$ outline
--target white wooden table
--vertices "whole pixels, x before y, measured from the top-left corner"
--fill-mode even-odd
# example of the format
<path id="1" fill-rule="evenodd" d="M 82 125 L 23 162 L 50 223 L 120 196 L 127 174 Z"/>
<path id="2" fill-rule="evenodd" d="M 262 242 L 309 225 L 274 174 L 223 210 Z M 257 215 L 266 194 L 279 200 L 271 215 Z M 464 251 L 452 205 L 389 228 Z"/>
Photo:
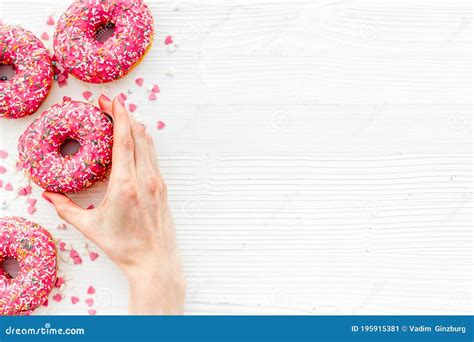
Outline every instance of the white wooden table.
<path id="1" fill-rule="evenodd" d="M 79 100 L 83 91 L 118 93 L 133 90 L 130 100 L 138 104 L 137 117 L 149 126 L 156 144 L 161 167 L 169 187 L 170 204 L 175 217 L 188 285 L 187 314 L 472 314 L 472 77 L 472 17 L 470 0 L 334 1 L 247 0 L 221 1 L 148 1 L 156 20 L 157 37 L 151 51 L 131 75 L 107 87 L 71 80 L 66 88 L 56 86 L 41 111 L 67 95 Z M 120 271 L 102 254 L 94 263 L 85 258 L 82 266 L 60 261 L 60 274 L 68 278 L 63 301 L 38 310 L 38 314 L 87 314 L 86 289 L 91 284 L 98 290 L 94 297 L 98 314 L 125 314 L 127 310 L 127 283 Z M 19 24 L 39 35 L 45 31 L 51 36 L 54 28 L 45 24 L 50 14 L 57 20 L 70 1 L 1 0 L 0 15 L 4 22 Z M 28 215 L 24 198 L 15 199 L 2 188 L 0 192 L 9 204 L 2 215 L 20 215 L 46 226 L 56 239 L 62 239 L 83 252 L 84 238 L 70 225 L 65 231 L 55 228 L 61 222 L 50 205 L 40 198 L 41 189 L 34 187 L 33 197 L 40 199 L 35 215 Z M 15 162 L 17 138 L 37 114 L 21 120 L 1 120 L 1 148 L 8 150 L 13 156 L 0 164 Z M 73 197 L 83 205 L 100 202 L 105 186 L 101 184 Z M 143 76 L 147 85 L 159 84 L 161 91 L 156 102 L 148 102 L 146 89 L 135 86 L 134 78 Z M 170 54 L 163 42 L 169 33 L 179 45 L 176 51 Z M 10 169 L 3 179 L 23 183 Z M 158 119 L 167 123 L 164 130 L 155 129 Z M 80 296 L 81 302 L 72 306 L 70 296 Z"/>

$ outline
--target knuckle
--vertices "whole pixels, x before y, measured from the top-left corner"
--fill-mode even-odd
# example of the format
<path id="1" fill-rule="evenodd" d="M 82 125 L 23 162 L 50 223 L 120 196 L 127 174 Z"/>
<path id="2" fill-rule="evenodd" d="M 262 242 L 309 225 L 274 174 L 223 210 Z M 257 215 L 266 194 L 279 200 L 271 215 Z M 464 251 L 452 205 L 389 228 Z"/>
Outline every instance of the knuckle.
<path id="1" fill-rule="evenodd" d="M 132 199 L 137 197 L 137 190 L 135 186 L 129 181 L 124 181 L 119 185 L 119 189 L 118 194 L 120 197 L 128 199 Z"/>
<path id="2" fill-rule="evenodd" d="M 131 137 L 127 137 L 121 141 L 121 145 L 126 149 L 129 150 L 133 150 L 135 146 L 133 139 Z"/>

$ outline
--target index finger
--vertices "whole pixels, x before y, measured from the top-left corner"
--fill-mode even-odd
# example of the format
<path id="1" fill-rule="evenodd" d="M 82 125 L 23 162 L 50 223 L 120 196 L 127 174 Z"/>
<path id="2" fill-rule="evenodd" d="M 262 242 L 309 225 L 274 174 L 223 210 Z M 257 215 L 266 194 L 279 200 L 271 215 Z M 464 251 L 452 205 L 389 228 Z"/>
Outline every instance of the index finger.
<path id="1" fill-rule="evenodd" d="M 131 124 L 129 116 L 123 104 L 123 99 L 119 96 L 115 97 L 113 101 L 111 101 L 103 95 L 99 99 L 99 104 L 101 109 L 112 117 L 114 127 L 113 136 L 114 140 L 112 154 L 112 166 L 111 177 L 121 176 L 126 177 L 133 175 L 135 172 L 135 168 L 134 151 L 135 145 L 131 130 Z"/>

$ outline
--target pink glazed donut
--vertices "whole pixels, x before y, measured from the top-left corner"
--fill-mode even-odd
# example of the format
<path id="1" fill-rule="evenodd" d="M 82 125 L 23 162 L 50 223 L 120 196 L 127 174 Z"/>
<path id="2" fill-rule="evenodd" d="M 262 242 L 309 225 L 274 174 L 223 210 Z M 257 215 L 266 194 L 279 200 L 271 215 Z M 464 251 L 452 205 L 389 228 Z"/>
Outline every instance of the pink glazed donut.
<path id="1" fill-rule="evenodd" d="M 59 63 L 64 67 L 74 76 L 83 81 L 94 83 L 103 83 L 117 80 L 126 74 L 142 59 L 152 43 L 154 34 L 154 27 L 153 18 L 149 9 L 142 0 L 76 0 L 59 19 L 54 35 L 54 51 Z M 99 40 L 106 27 L 115 29 L 112 36 L 103 42 Z"/>
<path id="2" fill-rule="evenodd" d="M 16 259 L 19 265 L 19 272 L 14 279 L 0 267 L 0 315 L 26 315 L 44 303 L 55 283 L 57 271 L 56 249 L 55 244 L 50 234 L 44 228 L 37 224 L 20 217 L 5 217 L 0 219 L 0 263 L 9 258 Z"/>
<path id="3" fill-rule="evenodd" d="M 52 61 L 48 51 L 40 40 L 34 36 L 31 32 L 16 26 L 4 25 L 0 25 L 0 64 L 7 64 L 13 66 L 16 75 L 10 80 L 4 81 L 0 80 L 0 117 L 11 118 L 18 118 L 32 114 L 37 110 L 46 98 L 51 88 L 53 77 Z"/>
<path id="4" fill-rule="evenodd" d="M 97 181 L 104 178 L 111 164 L 113 137 L 113 127 L 108 117 L 96 107 L 90 104 L 76 101 L 66 101 L 60 104 L 56 104 L 43 112 L 26 130 L 20 137 L 18 147 L 20 164 L 28 175 L 36 184 L 49 191 L 67 193 L 73 193 L 89 188 Z M 71 155 L 62 155 L 61 148 L 64 143 L 72 140 L 78 142 L 80 146 L 78 151 Z"/>

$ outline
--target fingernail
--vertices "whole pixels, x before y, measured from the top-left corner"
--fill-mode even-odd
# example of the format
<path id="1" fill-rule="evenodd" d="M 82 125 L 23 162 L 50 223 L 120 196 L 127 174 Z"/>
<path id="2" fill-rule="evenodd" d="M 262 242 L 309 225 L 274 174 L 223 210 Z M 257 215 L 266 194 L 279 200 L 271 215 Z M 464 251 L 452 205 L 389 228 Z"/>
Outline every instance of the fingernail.
<path id="1" fill-rule="evenodd" d="M 121 95 L 118 96 L 119 101 L 123 107 L 125 105 L 124 101 Z"/>
<path id="2" fill-rule="evenodd" d="M 103 94 L 101 94 L 100 98 L 104 99 L 104 100 L 109 102 L 112 100 L 110 98 Z"/>

